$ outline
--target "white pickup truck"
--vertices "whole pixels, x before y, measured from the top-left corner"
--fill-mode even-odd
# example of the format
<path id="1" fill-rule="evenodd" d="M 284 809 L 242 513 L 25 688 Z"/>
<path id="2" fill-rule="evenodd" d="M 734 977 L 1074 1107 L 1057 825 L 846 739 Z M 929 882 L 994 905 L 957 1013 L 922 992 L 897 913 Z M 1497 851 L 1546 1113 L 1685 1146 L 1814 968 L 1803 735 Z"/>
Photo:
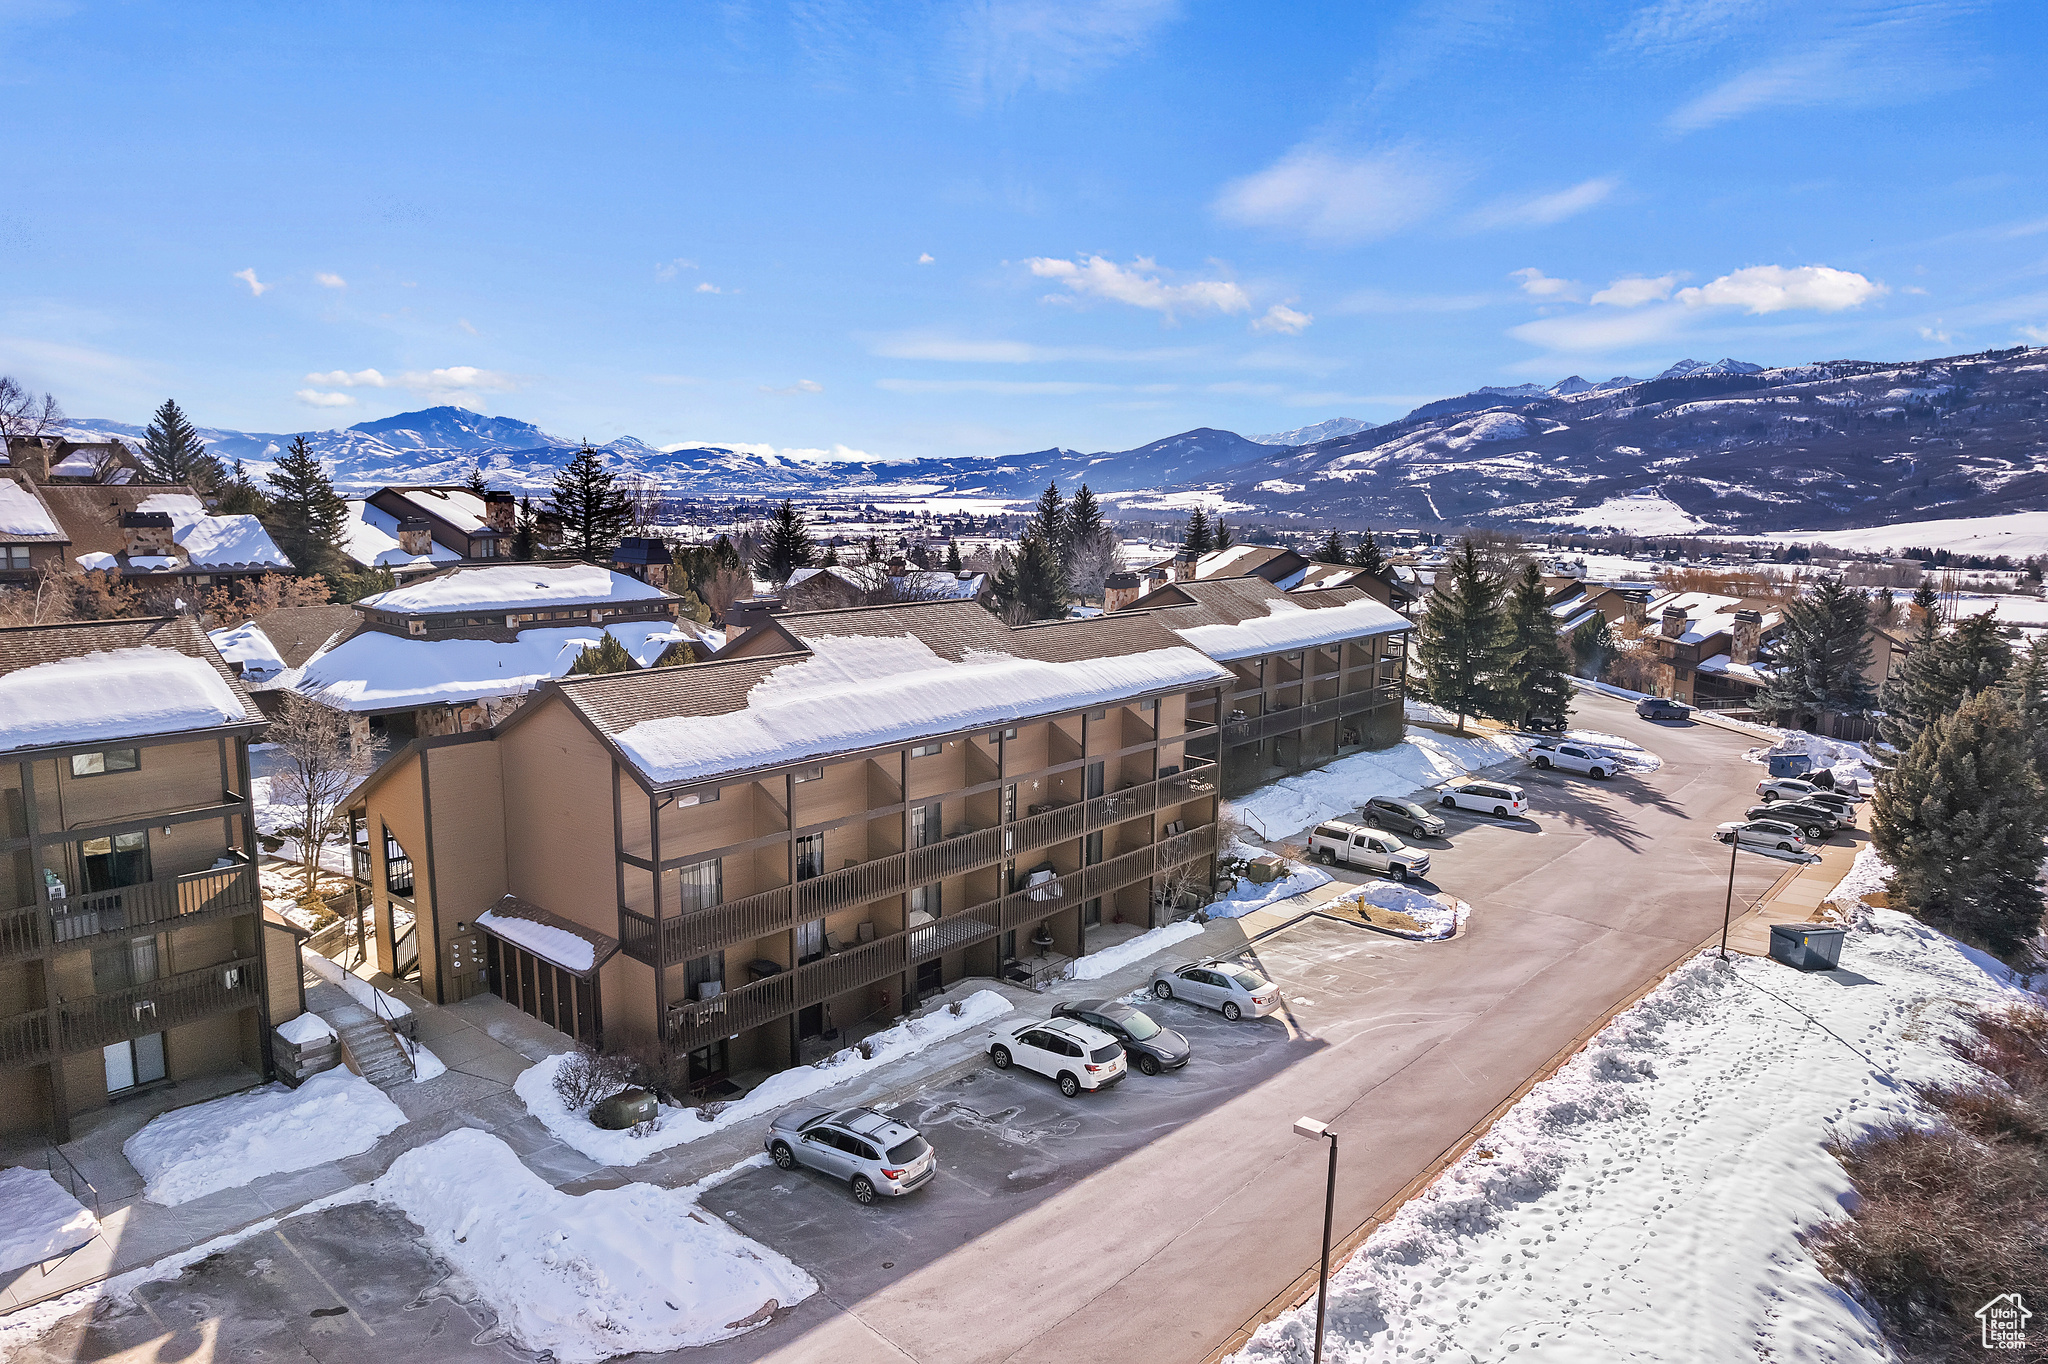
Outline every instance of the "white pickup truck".
<path id="1" fill-rule="evenodd" d="M 1573 741 L 1541 742 L 1527 753 L 1528 762 L 1541 769 L 1558 769 L 1576 772 L 1598 779 L 1604 779 L 1620 769 L 1621 764 L 1611 753 L 1594 746 Z"/>
<path id="2" fill-rule="evenodd" d="M 1407 845 L 1397 836 L 1380 829 L 1341 821 L 1332 821 L 1314 827 L 1309 843 L 1309 854 L 1314 860 L 1327 864 L 1338 863 L 1383 874 L 1397 881 L 1426 875 L 1431 862 L 1428 855 Z"/>

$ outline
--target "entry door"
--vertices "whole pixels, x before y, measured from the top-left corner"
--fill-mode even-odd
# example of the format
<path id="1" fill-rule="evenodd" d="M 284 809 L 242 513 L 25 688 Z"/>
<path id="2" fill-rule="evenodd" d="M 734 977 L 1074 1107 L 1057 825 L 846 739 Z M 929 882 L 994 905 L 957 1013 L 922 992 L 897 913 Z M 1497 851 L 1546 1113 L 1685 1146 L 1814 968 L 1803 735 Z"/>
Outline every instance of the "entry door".
<path id="1" fill-rule="evenodd" d="M 166 1073 L 163 1033 L 157 1033 L 107 1046 L 103 1052 L 107 1092 L 111 1095 L 165 1078 Z"/>

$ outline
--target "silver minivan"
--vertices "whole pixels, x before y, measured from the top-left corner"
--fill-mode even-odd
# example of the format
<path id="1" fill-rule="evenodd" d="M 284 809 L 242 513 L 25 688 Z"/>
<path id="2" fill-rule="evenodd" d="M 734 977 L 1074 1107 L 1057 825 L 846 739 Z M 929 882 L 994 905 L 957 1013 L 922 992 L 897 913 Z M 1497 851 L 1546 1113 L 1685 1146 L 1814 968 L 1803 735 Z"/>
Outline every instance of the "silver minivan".
<path id="1" fill-rule="evenodd" d="M 777 1166 L 787 1171 L 801 1164 L 848 1183 L 857 1202 L 871 1205 L 878 1196 L 902 1196 L 928 1182 L 936 1172 L 935 1152 L 914 1129 L 870 1108 L 860 1107 L 835 1112 L 817 1107 L 799 1107 L 783 1111 L 773 1119 L 763 1144 Z"/>

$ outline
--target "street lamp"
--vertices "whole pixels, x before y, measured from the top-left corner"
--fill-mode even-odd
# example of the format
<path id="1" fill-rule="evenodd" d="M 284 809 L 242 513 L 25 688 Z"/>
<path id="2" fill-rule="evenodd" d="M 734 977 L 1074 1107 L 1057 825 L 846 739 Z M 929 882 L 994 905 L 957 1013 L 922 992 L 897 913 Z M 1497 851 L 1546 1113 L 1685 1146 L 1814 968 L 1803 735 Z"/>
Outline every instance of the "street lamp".
<path id="1" fill-rule="evenodd" d="M 1313 1364 L 1320 1364 L 1324 1339 L 1337 1165 L 1337 1135 L 1323 1122 L 1305 1116 L 1298 1119 L 1292 1127 L 1296 1135 L 1311 1139 L 1326 1138 L 1328 1142 L 1328 1169 L 1318 1294 Z"/>
<path id="2" fill-rule="evenodd" d="M 1737 854 L 1746 851 L 1753 855 L 1773 857 L 1778 860 L 1806 862 L 1819 861 L 1818 856 L 1809 854 L 1805 857 L 1781 857 L 1777 854 L 1760 848 L 1746 848 L 1742 846 L 1738 832 L 1731 832 L 1728 836 L 1731 852 L 1726 898 L 1724 902 L 1724 919 L 1720 942 L 1719 958 L 1725 962 L 1727 958 L 1727 942 L 1732 911 L 1733 882 L 1736 868 Z"/>

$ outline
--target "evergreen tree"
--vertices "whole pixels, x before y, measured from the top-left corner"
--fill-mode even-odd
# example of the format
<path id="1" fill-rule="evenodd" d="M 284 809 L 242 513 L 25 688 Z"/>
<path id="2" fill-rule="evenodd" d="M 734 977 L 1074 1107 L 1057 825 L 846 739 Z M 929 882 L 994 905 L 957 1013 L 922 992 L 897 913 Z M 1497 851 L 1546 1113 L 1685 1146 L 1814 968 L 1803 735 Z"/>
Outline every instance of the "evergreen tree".
<path id="1" fill-rule="evenodd" d="M 1198 507 L 1191 513 L 1186 527 L 1183 548 L 1198 557 L 1210 552 L 1215 548 L 1209 520 L 1204 510 Z"/>
<path id="2" fill-rule="evenodd" d="M 761 574 L 778 585 L 784 584 L 796 569 L 815 566 L 815 545 L 805 517 L 786 498 L 771 518 L 765 540 L 756 557 L 756 565 Z M 878 549 L 872 539 L 868 547 L 871 559 Z"/>
<path id="3" fill-rule="evenodd" d="M 1856 713 L 1870 709 L 1876 702 L 1876 693 L 1864 674 L 1870 663 L 1868 594 L 1829 577 L 1816 590 L 1787 604 L 1772 654 L 1774 669 L 1767 693 L 1767 705 L 1796 713 Z"/>
<path id="4" fill-rule="evenodd" d="M 1234 542 L 1232 532 L 1220 514 L 1214 523 L 1213 534 L 1214 548 L 1219 551 L 1230 548 Z"/>
<path id="5" fill-rule="evenodd" d="M 1546 602 L 1547 595 L 1539 568 L 1533 562 L 1526 565 L 1508 600 L 1508 647 L 1504 682 L 1514 698 L 1510 719 L 1525 726 L 1533 714 L 1564 719 L 1569 709 L 1572 693 L 1567 671 L 1568 659 L 1557 634 L 1557 623 Z"/>
<path id="6" fill-rule="evenodd" d="M 536 558 L 539 548 L 537 516 L 530 497 L 521 496 L 515 523 L 511 558 L 520 561 L 531 561 Z"/>
<path id="7" fill-rule="evenodd" d="M 1597 679 L 1609 658 L 1613 656 L 1617 647 L 1605 617 L 1596 612 L 1574 630 L 1569 641 L 1576 676 L 1589 679 Z"/>
<path id="8" fill-rule="evenodd" d="M 2005 680 L 2012 670 L 2012 649 L 1999 635 L 1994 612 L 1966 617 L 1947 633 L 1938 633 L 1938 612 L 1925 616 L 1930 625 L 1917 639 L 1900 674 L 1886 683 L 1885 714 L 1880 723 L 1880 738 L 1897 749 L 1908 749 L 1934 718 L 1951 712 L 1974 695 Z"/>
<path id="9" fill-rule="evenodd" d="M 463 481 L 463 486 L 469 491 L 480 497 L 490 490 L 486 476 L 479 460 L 474 460 Z"/>
<path id="10" fill-rule="evenodd" d="M 1075 556 L 1095 545 L 1107 530 L 1098 501 L 1084 482 L 1076 492 L 1067 509 L 1067 526 L 1070 550 L 1069 557 L 1070 568 Z"/>
<path id="11" fill-rule="evenodd" d="M 1987 689 L 1965 701 L 1957 711 L 1936 715 L 1878 787 L 1873 803 L 1872 840 L 1894 871 L 1891 894 L 1925 921 L 1983 943 L 2003 957 L 2019 953 L 2039 929 L 2044 908 L 2039 876 L 2048 828 L 2048 805 L 2036 767 L 2032 743 L 2011 703 L 1999 689 Z"/>
<path id="12" fill-rule="evenodd" d="M 1342 534 L 1333 528 L 1328 533 L 1322 545 L 1314 551 L 1311 557 L 1315 562 L 1327 564 L 1340 565 L 1349 563 L 1349 554 L 1346 548 Z"/>
<path id="13" fill-rule="evenodd" d="M 1463 733 L 1466 715 L 1492 715 L 1501 709 L 1500 677 L 1511 645 L 1501 610 L 1503 584 L 1487 571 L 1474 543 L 1462 540 L 1455 555 L 1439 572 L 1418 632 L 1417 649 L 1428 700 L 1458 716 L 1458 732 Z"/>
<path id="14" fill-rule="evenodd" d="M 840 567 L 840 561 L 837 544 L 827 546 L 823 555 L 820 559 L 817 566 L 824 568 Z"/>
<path id="15" fill-rule="evenodd" d="M 957 541 L 949 537 L 946 562 L 946 570 L 957 575 L 964 567 L 962 557 L 959 551 Z"/>
<path id="16" fill-rule="evenodd" d="M 2016 654 L 2007 690 L 2025 731 L 2029 735 L 2034 751 L 2037 774 L 2048 784 L 2048 634 L 2036 636 L 2025 650 Z"/>
<path id="17" fill-rule="evenodd" d="M 1014 576 L 1014 597 L 1029 620 L 1059 619 L 1067 615 L 1069 592 L 1064 573 L 1052 548 L 1035 527 L 1026 533 L 1021 543 Z"/>
<path id="18" fill-rule="evenodd" d="M 668 645 L 652 664 L 652 668 L 660 668 L 689 665 L 698 661 L 697 653 L 691 642 L 684 640 L 679 640 Z"/>
<path id="19" fill-rule="evenodd" d="M 615 476 L 605 468 L 597 451 L 586 445 L 553 479 L 548 510 L 560 520 L 562 531 L 561 550 L 567 557 L 605 563 L 619 540 L 630 528 L 634 519 L 630 503 L 623 491 L 615 487 Z"/>
<path id="20" fill-rule="evenodd" d="M 743 562 L 742 557 L 726 533 L 720 533 L 716 538 L 711 548 L 719 563 L 727 569 L 734 572 L 740 571 Z"/>
<path id="21" fill-rule="evenodd" d="M 1350 560 L 1351 564 L 1377 576 L 1384 576 L 1388 570 L 1387 562 L 1369 527 L 1354 548 Z"/>
<path id="22" fill-rule="evenodd" d="M 272 487 L 265 522 L 273 538 L 301 574 L 342 575 L 346 570 L 346 558 L 342 549 L 350 516 L 346 502 L 336 491 L 322 463 L 303 435 L 296 437 L 276 462 L 268 479 Z"/>
<path id="23" fill-rule="evenodd" d="M 639 665 L 616 637 L 605 631 L 596 645 L 583 647 L 569 670 L 569 675 L 575 676 L 619 673 L 639 670 Z"/>
<path id="24" fill-rule="evenodd" d="M 208 451 L 174 399 L 166 399 L 154 413 L 150 425 L 145 428 L 145 441 L 137 456 L 150 481 L 171 484 L 192 484 L 209 490 L 225 478 L 225 470 Z"/>
<path id="25" fill-rule="evenodd" d="M 249 514 L 261 517 L 268 511 L 268 501 L 246 472 L 241 459 L 237 457 L 227 477 L 218 490 L 218 500 L 214 509 L 217 514 Z"/>
<path id="26" fill-rule="evenodd" d="M 1905 666 L 1886 679 L 1880 690 L 1879 738 L 1902 752 L 1910 747 L 1931 711 L 1929 698 L 1936 661 L 1933 652 L 1941 632 L 1939 605 L 1931 580 L 1924 578 L 1917 588 L 1909 613 L 1915 630 Z"/>
<path id="27" fill-rule="evenodd" d="M 1063 574 L 1071 565 L 1073 545 L 1068 509 L 1055 483 L 1049 483 L 1037 500 L 1026 534 L 1036 534 L 1060 565 Z"/>

